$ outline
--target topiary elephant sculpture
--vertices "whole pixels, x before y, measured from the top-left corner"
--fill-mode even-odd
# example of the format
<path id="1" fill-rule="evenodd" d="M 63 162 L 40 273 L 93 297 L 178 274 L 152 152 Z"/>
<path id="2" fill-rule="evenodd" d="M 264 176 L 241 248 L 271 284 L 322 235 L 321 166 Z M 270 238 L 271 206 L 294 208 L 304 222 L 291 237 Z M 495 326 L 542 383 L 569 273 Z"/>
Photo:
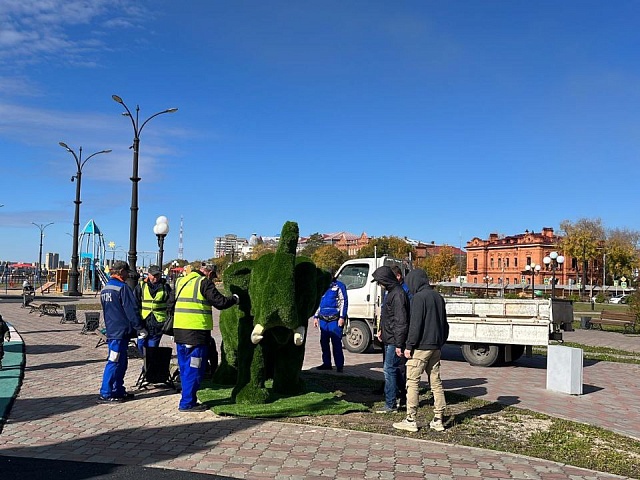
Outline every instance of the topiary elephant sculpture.
<path id="1" fill-rule="evenodd" d="M 273 392 L 279 394 L 297 394 L 303 389 L 300 375 L 304 359 L 308 320 L 317 308 L 321 297 L 331 281 L 331 275 L 316 267 L 310 259 L 296 256 L 299 230 L 296 222 L 285 222 L 276 252 L 266 254 L 257 259 L 238 262 L 227 268 L 223 275 L 225 289 L 240 296 L 239 306 L 220 312 L 220 328 L 222 336 L 221 363 L 214 377 L 214 382 L 222 384 L 235 384 L 232 395 L 236 403 L 260 404 L 269 401 L 269 394 L 265 386 L 266 379 L 273 379 Z"/>

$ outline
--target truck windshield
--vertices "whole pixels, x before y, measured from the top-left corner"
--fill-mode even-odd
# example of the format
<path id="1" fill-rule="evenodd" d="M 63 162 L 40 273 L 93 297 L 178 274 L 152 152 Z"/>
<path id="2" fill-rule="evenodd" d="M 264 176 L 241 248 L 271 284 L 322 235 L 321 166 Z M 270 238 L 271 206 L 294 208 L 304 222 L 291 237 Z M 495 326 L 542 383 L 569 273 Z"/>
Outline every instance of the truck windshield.
<path id="1" fill-rule="evenodd" d="M 352 264 L 344 267 L 339 274 L 337 279 L 345 284 L 347 289 L 356 289 L 364 287 L 366 285 L 366 281 L 368 277 L 369 266 L 366 264 Z"/>

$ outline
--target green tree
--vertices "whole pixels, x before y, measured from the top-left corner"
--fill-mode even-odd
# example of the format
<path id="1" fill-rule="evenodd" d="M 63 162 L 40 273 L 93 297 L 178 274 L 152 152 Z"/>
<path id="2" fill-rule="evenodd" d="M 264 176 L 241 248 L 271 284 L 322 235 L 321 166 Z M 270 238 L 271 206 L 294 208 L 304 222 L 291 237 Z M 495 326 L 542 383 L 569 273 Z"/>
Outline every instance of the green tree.
<path id="1" fill-rule="evenodd" d="M 408 258 L 411 253 L 411 258 L 415 258 L 415 248 L 412 246 L 402 238 L 393 236 L 389 237 L 383 236 L 372 240 L 358 252 L 357 258 L 367 258 L 374 257 L 374 252 L 377 257 L 385 255 L 400 259 Z"/>
<path id="2" fill-rule="evenodd" d="M 431 282 L 449 281 L 454 277 L 459 274 L 459 268 L 458 259 L 452 247 L 444 246 L 436 254 L 427 256 L 426 258 L 416 261 L 416 266 L 425 269 L 429 277 Z"/>
<path id="3" fill-rule="evenodd" d="M 606 269 L 615 280 L 623 276 L 631 279 L 635 269 L 639 266 L 637 248 L 640 237 L 640 232 L 627 229 L 611 229 L 608 232 L 605 244 L 606 260 Z"/>
<path id="4" fill-rule="evenodd" d="M 305 247 L 300 251 L 300 255 L 305 256 L 311 258 L 316 250 L 320 247 L 324 245 L 324 239 L 321 234 L 316 232 L 316 233 L 311 234 L 306 243 Z"/>
<path id="5" fill-rule="evenodd" d="M 313 261 L 318 267 L 335 273 L 341 265 L 348 259 L 348 255 L 340 250 L 336 247 L 331 245 L 324 245 L 316 249 L 316 250 L 311 257 Z"/>

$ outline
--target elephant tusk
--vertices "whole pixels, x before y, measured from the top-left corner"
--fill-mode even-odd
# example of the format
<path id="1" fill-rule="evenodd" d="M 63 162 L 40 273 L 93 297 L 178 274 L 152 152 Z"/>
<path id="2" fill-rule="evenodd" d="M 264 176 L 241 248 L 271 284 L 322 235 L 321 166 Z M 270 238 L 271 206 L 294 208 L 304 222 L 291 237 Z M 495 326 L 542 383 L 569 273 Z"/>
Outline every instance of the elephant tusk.
<path id="1" fill-rule="evenodd" d="M 263 338 L 264 326 L 259 324 L 255 325 L 253 330 L 251 334 L 251 342 L 254 344 L 258 344 Z"/>
<path id="2" fill-rule="evenodd" d="M 306 335 L 306 328 L 303 326 L 301 326 L 294 330 L 294 334 L 293 338 L 295 346 L 300 346 L 303 344 L 305 333 Z"/>

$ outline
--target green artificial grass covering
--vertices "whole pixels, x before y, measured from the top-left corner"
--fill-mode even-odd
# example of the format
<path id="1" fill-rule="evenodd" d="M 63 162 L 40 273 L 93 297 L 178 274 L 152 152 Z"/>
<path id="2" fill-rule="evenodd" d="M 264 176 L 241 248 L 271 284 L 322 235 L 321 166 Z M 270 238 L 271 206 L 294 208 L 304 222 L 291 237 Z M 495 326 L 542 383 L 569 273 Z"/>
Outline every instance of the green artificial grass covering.
<path id="1" fill-rule="evenodd" d="M 349 402 L 338 398 L 343 394 L 339 391 L 331 392 L 307 379 L 305 383 L 305 393 L 291 397 L 277 396 L 271 392 L 272 381 L 268 381 L 266 385 L 267 389 L 275 398 L 273 402 L 264 404 L 234 404 L 231 395 L 233 386 L 218 385 L 208 381 L 203 382 L 202 387 L 198 392 L 200 402 L 205 403 L 218 415 L 234 416 L 252 418 L 272 418 L 329 415 L 340 415 L 348 412 L 369 411 L 368 407 L 362 404 Z"/>

